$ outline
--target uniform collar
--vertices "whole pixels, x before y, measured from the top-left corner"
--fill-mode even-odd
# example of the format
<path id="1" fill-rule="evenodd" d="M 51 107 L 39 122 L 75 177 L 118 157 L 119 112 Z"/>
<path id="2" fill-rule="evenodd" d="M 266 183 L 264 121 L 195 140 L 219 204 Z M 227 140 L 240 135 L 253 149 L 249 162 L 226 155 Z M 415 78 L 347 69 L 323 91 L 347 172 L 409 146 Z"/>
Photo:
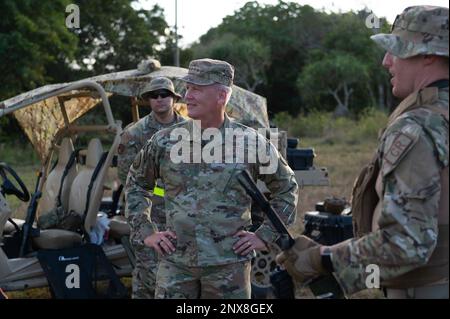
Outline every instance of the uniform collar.
<path id="1" fill-rule="evenodd" d="M 439 98 L 439 88 L 436 86 L 429 86 L 422 89 L 416 91 L 411 94 L 402 101 L 395 109 L 390 116 L 388 122 L 388 126 L 396 120 L 400 116 L 406 112 L 411 110 L 421 105 L 431 104 Z"/>
<path id="2" fill-rule="evenodd" d="M 146 127 L 154 129 L 159 129 L 166 126 L 170 126 L 171 125 L 179 122 L 179 116 L 177 112 L 175 110 L 174 113 L 174 118 L 172 122 L 171 123 L 163 124 L 157 121 L 155 117 L 153 112 L 150 113 L 147 118 L 147 123 Z"/>
<path id="3" fill-rule="evenodd" d="M 232 121 L 226 113 L 224 115 L 224 121 L 220 127 L 218 128 L 221 132 L 223 138 L 225 135 L 225 130 L 226 128 L 230 128 L 232 125 Z M 194 138 L 194 134 L 193 134 L 195 122 L 192 119 L 188 121 L 188 129 L 190 133 L 189 138 L 189 139 L 191 142 Z M 202 129 L 197 126 L 195 129 L 196 130 L 200 132 L 200 133 L 201 135 L 204 129 Z"/>

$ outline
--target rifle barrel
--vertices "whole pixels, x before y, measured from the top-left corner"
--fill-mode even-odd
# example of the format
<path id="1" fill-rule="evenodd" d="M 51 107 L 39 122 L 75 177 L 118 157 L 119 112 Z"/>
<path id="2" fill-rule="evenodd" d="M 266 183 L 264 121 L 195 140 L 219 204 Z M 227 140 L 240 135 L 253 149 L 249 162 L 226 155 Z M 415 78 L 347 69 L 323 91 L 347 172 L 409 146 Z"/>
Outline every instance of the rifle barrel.
<path id="1" fill-rule="evenodd" d="M 293 245 L 294 241 L 287 228 L 283 221 L 280 218 L 273 208 L 270 203 L 261 191 L 260 191 L 247 170 L 242 170 L 237 176 L 238 181 L 241 185 L 252 198 L 260 207 L 267 216 L 273 225 L 277 232 L 287 237 L 290 245 L 289 248 Z"/>

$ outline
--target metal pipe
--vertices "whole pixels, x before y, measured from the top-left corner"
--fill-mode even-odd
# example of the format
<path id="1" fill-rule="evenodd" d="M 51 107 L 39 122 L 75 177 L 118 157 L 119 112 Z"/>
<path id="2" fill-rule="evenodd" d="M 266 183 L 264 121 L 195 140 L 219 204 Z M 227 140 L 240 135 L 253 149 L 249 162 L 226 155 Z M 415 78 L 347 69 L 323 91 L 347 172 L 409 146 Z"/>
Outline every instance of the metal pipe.
<path id="1" fill-rule="evenodd" d="M 180 60 L 178 42 L 178 25 L 177 21 L 178 15 L 178 9 L 177 0 L 175 0 L 175 47 L 175 66 L 178 67 L 180 66 Z"/>
<path id="2" fill-rule="evenodd" d="M 111 130 L 112 127 L 109 125 L 108 126 L 104 125 L 82 125 L 84 126 L 70 125 L 72 126 L 68 127 L 68 131 L 73 133 L 84 132 L 93 132 L 100 131 L 109 132 L 114 131 L 116 130 Z M 116 127 L 116 125 L 113 126 Z"/>
<path id="3" fill-rule="evenodd" d="M 104 89 L 101 85 L 93 81 L 80 81 L 71 84 L 63 88 L 59 89 L 55 91 L 49 92 L 39 97 L 27 101 L 23 101 L 17 105 L 13 107 L 6 109 L 0 109 L 0 117 L 14 112 L 29 105 L 39 102 L 44 100 L 70 91 L 79 89 L 84 88 L 90 88 L 96 90 L 100 95 L 105 111 L 107 119 L 109 125 L 115 125 L 114 120 L 108 98 Z"/>

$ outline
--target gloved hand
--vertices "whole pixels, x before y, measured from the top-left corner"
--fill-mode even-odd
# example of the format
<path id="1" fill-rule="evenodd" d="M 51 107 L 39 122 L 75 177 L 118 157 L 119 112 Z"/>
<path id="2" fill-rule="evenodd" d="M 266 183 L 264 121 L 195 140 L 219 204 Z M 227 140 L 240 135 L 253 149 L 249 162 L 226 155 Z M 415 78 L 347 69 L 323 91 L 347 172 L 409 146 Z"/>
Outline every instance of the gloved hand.
<path id="1" fill-rule="evenodd" d="M 292 277 L 298 282 L 302 283 L 319 276 L 327 273 L 322 264 L 320 250 L 321 245 L 307 237 L 303 235 L 295 239 L 295 244 L 290 249 L 279 254 L 276 258 L 277 263 L 285 268 Z"/>

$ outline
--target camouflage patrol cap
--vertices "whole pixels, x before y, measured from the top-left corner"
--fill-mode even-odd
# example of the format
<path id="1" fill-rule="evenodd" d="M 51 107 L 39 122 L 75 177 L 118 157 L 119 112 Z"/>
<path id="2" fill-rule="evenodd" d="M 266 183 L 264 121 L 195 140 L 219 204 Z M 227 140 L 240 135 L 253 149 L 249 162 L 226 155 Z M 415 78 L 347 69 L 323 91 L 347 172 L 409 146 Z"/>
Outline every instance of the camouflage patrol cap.
<path id="1" fill-rule="evenodd" d="M 391 30 L 391 34 L 378 34 L 370 37 L 380 46 L 392 54 L 401 58 L 406 58 L 418 55 L 430 55 L 449 56 L 449 8 L 434 6 L 413 6 L 405 9 L 395 20 Z"/>
<path id="2" fill-rule="evenodd" d="M 177 99 L 181 99 L 182 97 L 178 94 L 175 91 L 174 85 L 172 81 L 168 78 L 164 77 L 155 77 L 146 85 L 144 87 L 140 94 L 141 98 L 147 93 L 159 90 L 167 90 L 171 92 L 173 96 Z"/>
<path id="3" fill-rule="evenodd" d="M 194 84 L 203 86 L 204 85 L 211 85 L 215 83 L 221 84 L 230 87 L 233 85 L 234 73 L 234 67 L 230 64 L 224 61 L 218 60 L 209 59 L 205 58 L 191 61 L 189 65 L 189 69 L 188 74 L 180 79 L 183 81 Z"/>

